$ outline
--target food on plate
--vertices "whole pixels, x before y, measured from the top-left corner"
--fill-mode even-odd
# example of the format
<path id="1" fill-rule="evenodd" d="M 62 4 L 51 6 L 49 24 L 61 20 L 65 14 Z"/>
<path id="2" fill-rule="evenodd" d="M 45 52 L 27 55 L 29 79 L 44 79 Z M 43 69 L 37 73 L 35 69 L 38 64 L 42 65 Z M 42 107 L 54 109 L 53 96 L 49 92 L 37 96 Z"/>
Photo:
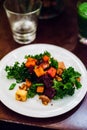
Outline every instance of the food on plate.
<path id="1" fill-rule="evenodd" d="M 65 61 L 59 61 L 54 58 L 48 51 L 44 51 L 44 52 L 39 54 L 33 55 L 26 55 L 25 57 L 25 61 L 21 62 L 23 63 L 15 62 L 13 66 L 6 66 L 5 70 L 7 73 L 7 78 L 10 79 L 15 79 L 16 81 L 16 83 L 21 83 L 21 85 L 20 85 L 15 93 L 15 99 L 19 101 L 23 101 L 23 102 L 30 98 L 32 98 L 36 95 L 38 95 L 40 100 L 42 101 L 42 104 L 46 105 L 52 101 L 53 100 L 58 100 L 60 97 L 61 99 L 63 98 L 68 95 L 68 96 L 72 96 L 74 94 L 75 90 L 80 88 L 82 87 L 81 80 L 81 74 L 77 71 L 71 66 L 67 68 L 64 62 Z M 10 87 L 10 90 L 14 89 L 15 85 L 16 86 L 14 82 Z"/>
<path id="2" fill-rule="evenodd" d="M 15 95 L 16 100 L 22 101 L 26 101 L 27 99 L 27 91 L 23 89 L 18 89 L 15 94 Z"/>

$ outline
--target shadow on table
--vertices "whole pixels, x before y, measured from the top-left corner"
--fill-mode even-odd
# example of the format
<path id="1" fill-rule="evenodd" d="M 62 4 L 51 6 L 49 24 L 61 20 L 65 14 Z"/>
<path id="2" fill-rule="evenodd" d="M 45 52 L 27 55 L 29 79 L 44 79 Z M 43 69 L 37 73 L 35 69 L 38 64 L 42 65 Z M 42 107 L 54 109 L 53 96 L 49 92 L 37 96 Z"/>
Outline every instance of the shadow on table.
<path id="1" fill-rule="evenodd" d="M 18 130 L 22 130 L 20 129 L 25 130 L 49 130 L 51 129 L 37 127 L 33 126 L 29 126 L 17 124 L 13 123 L 9 123 L 1 121 L 0 122 L 0 130 L 14 130 L 12 129 Z"/>

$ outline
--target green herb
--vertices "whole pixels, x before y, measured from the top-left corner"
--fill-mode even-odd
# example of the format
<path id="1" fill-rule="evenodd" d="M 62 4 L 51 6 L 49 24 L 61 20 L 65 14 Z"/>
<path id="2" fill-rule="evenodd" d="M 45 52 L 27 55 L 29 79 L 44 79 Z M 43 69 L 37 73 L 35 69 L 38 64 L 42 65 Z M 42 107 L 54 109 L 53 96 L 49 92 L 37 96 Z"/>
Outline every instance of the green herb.
<path id="1" fill-rule="evenodd" d="M 67 95 L 71 95 L 71 97 L 74 93 L 75 89 L 72 85 L 73 84 L 69 83 L 64 84 L 61 82 L 54 80 L 54 84 L 53 88 L 55 88 L 56 92 L 56 93 L 54 97 L 55 100 L 61 98 L 62 98 Z"/>
<path id="2" fill-rule="evenodd" d="M 51 66 L 55 67 L 57 70 L 58 66 L 58 61 L 56 60 L 52 57 L 51 59 L 50 57 L 50 59 L 51 64 L 50 62 Z"/>
<path id="3" fill-rule="evenodd" d="M 7 73 L 7 78 L 10 79 L 16 79 L 16 82 L 19 83 L 25 81 L 26 78 L 30 78 L 30 76 L 28 70 L 25 66 L 23 62 L 21 65 L 17 62 L 14 62 L 16 63 L 12 66 L 6 66 L 5 70 Z"/>
<path id="4" fill-rule="evenodd" d="M 12 83 L 9 88 L 9 90 L 13 90 L 15 88 L 16 84 L 17 83 Z"/>

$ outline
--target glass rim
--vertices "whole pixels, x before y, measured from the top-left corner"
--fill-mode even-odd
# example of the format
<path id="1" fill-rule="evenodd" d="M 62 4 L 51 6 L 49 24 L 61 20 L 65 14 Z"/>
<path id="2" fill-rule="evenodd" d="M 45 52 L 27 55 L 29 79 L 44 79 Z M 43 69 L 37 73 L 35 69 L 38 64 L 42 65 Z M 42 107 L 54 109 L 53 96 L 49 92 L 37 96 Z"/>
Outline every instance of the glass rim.
<path id="1" fill-rule="evenodd" d="M 6 4 L 5 6 L 7 0 L 5 0 L 3 4 L 4 9 L 8 12 L 12 14 L 19 15 L 29 15 L 33 14 L 37 12 L 41 9 L 42 5 L 42 2 L 39 0 L 40 5 L 36 10 L 25 13 L 21 13 L 12 11 L 10 9 L 6 8 Z"/>

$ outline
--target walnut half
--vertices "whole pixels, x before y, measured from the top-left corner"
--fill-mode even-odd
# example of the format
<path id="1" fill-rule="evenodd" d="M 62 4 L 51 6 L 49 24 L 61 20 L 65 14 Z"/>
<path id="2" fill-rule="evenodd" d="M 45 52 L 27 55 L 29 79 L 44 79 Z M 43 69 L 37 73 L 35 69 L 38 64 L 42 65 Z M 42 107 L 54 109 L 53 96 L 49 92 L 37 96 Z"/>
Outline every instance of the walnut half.
<path id="1" fill-rule="evenodd" d="M 51 101 L 50 98 L 44 95 L 40 95 L 39 98 L 40 99 L 41 99 L 43 104 L 46 105 Z"/>

